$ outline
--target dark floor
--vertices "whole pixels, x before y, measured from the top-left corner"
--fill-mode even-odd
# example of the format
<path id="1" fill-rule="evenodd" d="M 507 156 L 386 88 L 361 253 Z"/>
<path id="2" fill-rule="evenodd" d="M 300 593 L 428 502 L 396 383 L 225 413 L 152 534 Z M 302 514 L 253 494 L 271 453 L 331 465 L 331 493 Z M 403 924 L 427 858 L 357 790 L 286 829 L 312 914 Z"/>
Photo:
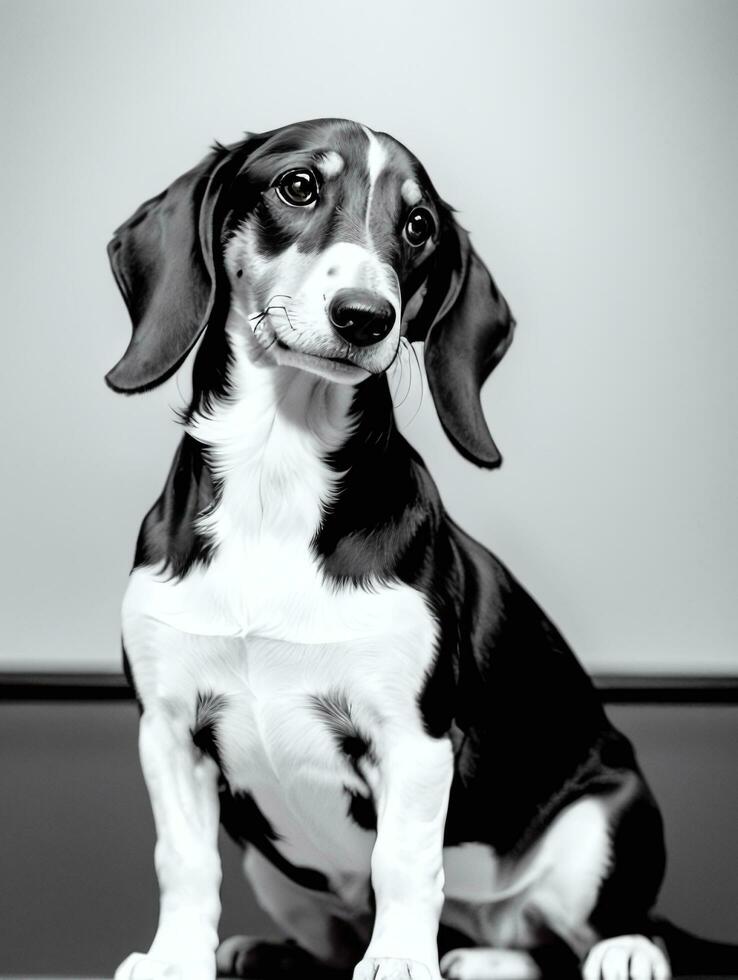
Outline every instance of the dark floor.
<path id="1" fill-rule="evenodd" d="M 0 709 L 0 975 L 110 976 L 115 966 L 131 949 L 146 949 L 156 924 L 156 887 L 152 863 L 153 829 L 136 753 L 137 710 L 132 703 L 51 703 L 39 704 L 3 704 Z M 640 705 L 611 707 L 612 719 L 636 742 L 643 767 L 664 810 L 670 861 L 660 911 L 687 928 L 711 938 L 738 941 L 738 706 L 660 706 Z M 257 906 L 240 877 L 237 851 L 227 839 L 223 844 L 224 866 L 222 937 L 237 931 L 274 936 L 275 930 Z"/>

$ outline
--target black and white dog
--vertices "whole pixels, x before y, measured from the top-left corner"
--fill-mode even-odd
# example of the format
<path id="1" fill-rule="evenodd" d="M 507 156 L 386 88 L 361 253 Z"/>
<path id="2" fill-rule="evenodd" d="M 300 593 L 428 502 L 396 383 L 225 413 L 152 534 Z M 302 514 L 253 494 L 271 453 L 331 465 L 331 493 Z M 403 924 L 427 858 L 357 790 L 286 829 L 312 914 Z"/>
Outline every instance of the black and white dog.
<path id="1" fill-rule="evenodd" d="M 126 221 L 108 247 L 114 272 L 133 321 L 131 345 L 106 379 L 114 390 L 127 393 L 148 390 L 172 375 L 201 335 L 185 429 L 163 492 L 143 521 L 122 615 L 126 665 L 142 709 L 139 750 L 158 832 L 155 859 L 162 899 L 158 929 L 149 953 L 128 956 L 116 980 L 207 980 L 221 973 L 259 977 L 286 967 L 300 977 L 354 969 L 355 980 L 536 977 L 555 954 L 557 976 L 583 971 L 586 980 L 666 980 L 671 967 L 650 915 L 665 867 L 661 819 L 628 743 L 609 723 L 590 681 L 553 625 L 498 560 L 463 532 L 446 514 L 427 468 L 396 429 L 386 372 L 412 341 L 424 341 L 428 382 L 444 430 L 465 458 L 490 468 L 501 461 L 480 409 L 480 387 L 510 345 L 515 321 L 489 274 L 416 158 L 394 139 L 346 120 L 320 120 L 285 127 L 214 151 Z M 217 846 L 218 819 L 245 848 L 244 868 L 260 901 L 294 943 L 283 950 L 238 936 L 218 947 L 220 863 Z"/>

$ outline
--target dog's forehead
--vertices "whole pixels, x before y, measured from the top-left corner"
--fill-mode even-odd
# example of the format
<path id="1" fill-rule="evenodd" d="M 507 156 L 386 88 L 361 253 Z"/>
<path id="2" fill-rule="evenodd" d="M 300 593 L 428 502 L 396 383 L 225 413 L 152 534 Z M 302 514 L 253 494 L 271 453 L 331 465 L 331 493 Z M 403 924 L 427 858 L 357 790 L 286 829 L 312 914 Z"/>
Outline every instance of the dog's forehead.
<path id="1" fill-rule="evenodd" d="M 250 163 L 250 167 L 264 179 L 273 178 L 276 172 L 286 167 L 314 164 L 329 178 L 340 176 L 344 181 L 362 185 L 367 188 L 380 180 L 385 189 L 394 188 L 409 204 L 416 203 L 412 198 L 419 198 L 425 189 L 424 171 L 419 162 L 409 150 L 390 136 L 349 120 L 325 119 L 288 125 L 270 134 Z"/>

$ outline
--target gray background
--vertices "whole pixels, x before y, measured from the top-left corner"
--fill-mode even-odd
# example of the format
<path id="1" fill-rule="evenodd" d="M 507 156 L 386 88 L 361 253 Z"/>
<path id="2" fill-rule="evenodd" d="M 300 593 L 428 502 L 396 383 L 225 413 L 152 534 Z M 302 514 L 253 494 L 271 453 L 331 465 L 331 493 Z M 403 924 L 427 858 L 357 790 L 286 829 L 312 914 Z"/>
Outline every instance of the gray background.
<path id="1" fill-rule="evenodd" d="M 557 621 L 587 665 L 597 669 L 735 671 L 738 462 L 735 453 L 738 249 L 736 86 L 738 3 L 701 0 L 410 3 L 406 0 L 277 2 L 5 2 L 0 5 L 3 222 L 2 440 L 5 477 L 0 487 L 3 534 L 0 665 L 118 667 L 118 609 L 139 521 L 163 482 L 178 432 L 171 418 L 188 373 L 147 397 L 126 399 L 106 391 L 101 378 L 127 344 L 129 323 L 107 267 L 105 244 L 116 225 L 204 154 L 210 142 L 321 115 L 347 115 L 400 137 L 422 158 L 443 196 L 454 203 L 520 321 L 515 345 L 485 391 L 485 409 L 507 461 L 501 473 L 483 474 L 453 454 L 416 379 L 401 411 L 410 438 L 427 458 L 453 516 L 499 553 Z"/>

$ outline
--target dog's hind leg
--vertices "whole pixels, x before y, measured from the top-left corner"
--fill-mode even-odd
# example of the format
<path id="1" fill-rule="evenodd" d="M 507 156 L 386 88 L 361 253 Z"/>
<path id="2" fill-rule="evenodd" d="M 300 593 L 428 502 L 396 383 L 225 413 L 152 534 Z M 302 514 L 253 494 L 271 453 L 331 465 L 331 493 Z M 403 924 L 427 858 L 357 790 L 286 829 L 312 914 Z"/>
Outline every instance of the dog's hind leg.
<path id="1" fill-rule="evenodd" d="M 543 976 L 534 959 L 527 951 L 486 947 L 454 949 L 442 958 L 440 966 L 442 976 L 448 980 L 538 980 Z"/>
<path id="2" fill-rule="evenodd" d="M 292 978 L 302 980 L 347 980 L 350 970 L 331 970 L 292 941 L 263 940 L 253 936 L 235 935 L 222 942 L 217 952 L 217 971 L 219 977 L 236 978 L 252 978 L 256 980 L 270 980 L 280 978 Z"/>
<path id="3" fill-rule="evenodd" d="M 247 936 L 233 936 L 221 943 L 217 953 L 218 976 L 269 978 L 293 976 L 303 978 L 349 975 L 366 944 L 371 925 L 369 908 L 365 917 L 348 918 L 337 896 L 305 887 L 289 879 L 253 847 L 248 847 L 244 859 L 244 870 L 259 903 L 289 938 L 286 942 L 264 941 Z"/>
<path id="4" fill-rule="evenodd" d="M 529 950 L 494 947 L 457 946 L 441 956 L 441 973 L 446 980 L 512 980 L 582 980 L 579 958 L 567 944 L 555 937 L 550 937 L 545 943 Z"/>
<path id="5" fill-rule="evenodd" d="M 580 963 L 602 935 L 589 921 L 611 861 L 610 808 L 607 798 L 591 796 L 581 798 L 560 812 L 534 847 L 517 862 L 502 868 L 497 898 L 484 903 L 446 901 L 445 919 L 467 933 L 478 945 L 452 950 L 442 959 L 442 974 L 450 980 L 535 980 L 549 978 L 564 980 L 581 976 Z M 629 980 L 628 973 L 621 980 Z"/>
<path id="6" fill-rule="evenodd" d="M 586 980 L 666 980 L 672 975 L 669 959 L 654 937 L 655 931 L 649 915 L 664 873 L 665 858 L 661 817 L 650 792 L 643 781 L 633 775 L 623 783 L 609 830 L 611 855 L 608 872 L 605 876 L 589 920 L 598 940 L 589 949 L 584 960 L 583 975 Z"/>

